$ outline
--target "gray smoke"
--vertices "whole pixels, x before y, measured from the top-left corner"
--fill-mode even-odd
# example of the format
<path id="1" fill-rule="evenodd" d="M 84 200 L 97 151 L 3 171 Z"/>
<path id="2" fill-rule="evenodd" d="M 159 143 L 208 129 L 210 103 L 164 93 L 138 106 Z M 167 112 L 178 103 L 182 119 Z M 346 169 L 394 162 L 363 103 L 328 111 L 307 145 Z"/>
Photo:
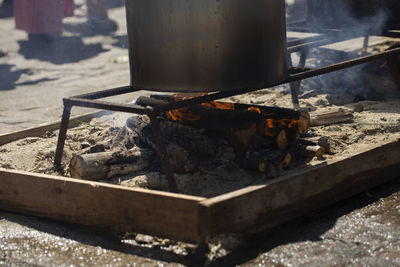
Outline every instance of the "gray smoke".
<path id="1" fill-rule="evenodd" d="M 370 4 L 369 1 L 349 0 L 286 0 L 288 14 L 287 18 L 289 22 L 307 18 L 309 22 L 307 26 L 311 32 L 332 32 L 326 36 L 329 42 L 334 44 L 338 40 L 347 40 L 372 35 L 379 35 L 384 31 L 390 12 L 385 6 Z M 301 91 L 316 90 L 320 93 L 327 93 L 331 95 L 332 104 L 345 104 L 343 103 L 335 103 L 336 96 L 346 96 L 344 102 L 351 102 L 371 98 L 371 91 L 365 77 L 364 65 L 322 76 L 303 81 Z M 356 52 L 348 54 L 343 53 L 338 57 L 329 57 L 323 50 L 315 49 L 307 56 L 314 59 L 308 62 L 309 67 L 320 67 L 359 56 Z M 361 41 L 358 53 L 361 52 L 362 46 Z M 311 5 L 306 9 L 306 1 Z M 293 57 L 295 62 L 298 55 Z"/>

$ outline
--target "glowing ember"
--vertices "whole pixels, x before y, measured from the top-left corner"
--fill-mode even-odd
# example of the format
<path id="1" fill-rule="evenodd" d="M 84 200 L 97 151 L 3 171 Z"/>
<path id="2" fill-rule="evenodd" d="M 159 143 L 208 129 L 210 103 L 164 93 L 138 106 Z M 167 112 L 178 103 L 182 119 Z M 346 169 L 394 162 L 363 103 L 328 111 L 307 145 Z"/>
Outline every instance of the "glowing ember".
<path id="1" fill-rule="evenodd" d="M 273 137 L 277 136 L 282 129 L 291 129 L 296 127 L 300 127 L 298 119 L 292 118 L 283 118 L 281 119 L 273 118 L 277 116 L 274 112 L 272 113 L 268 110 L 263 111 L 262 107 L 252 106 L 245 109 L 238 107 L 236 108 L 235 103 L 220 102 L 214 101 L 203 103 L 199 105 L 210 109 L 221 110 L 230 110 L 234 111 L 235 109 L 243 110 L 247 110 L 261 115 L 260 119 L 265 118 L 264 135 L 269 137 Z M 168 118 L 175 121 L 184 122 L 194 122 L 198 121 L 203 118 L 199 114 L 192 113 L 194 111 L 187 107 L 181 108 L 170 111 L 167 114 Z M 176 95 L 174 97 L 175 101 L 180 101 L 192 98 L 193 97 L 180 97 Z"/>
<path id="2" fill-rule="evenodd" d="M 248 110 L 250 111 L 254 111 L 258 113 L 258 114 L 262 114 L 261 110 L 259 108 L 255 107 L 249 107 Z"/>

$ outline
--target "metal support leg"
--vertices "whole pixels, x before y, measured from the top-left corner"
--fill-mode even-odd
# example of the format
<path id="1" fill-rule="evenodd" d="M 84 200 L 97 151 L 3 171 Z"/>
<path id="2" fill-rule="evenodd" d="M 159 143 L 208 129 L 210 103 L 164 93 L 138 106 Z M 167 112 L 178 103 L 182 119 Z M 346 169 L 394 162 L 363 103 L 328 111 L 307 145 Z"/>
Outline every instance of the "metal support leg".
<path id="1" fill-rule="evenodd" d="M 55 155 L 54 164 L 57 168 L 61 168 L 61 162 L 63 154 L 63 151 L 65 143 L 66 135 L 68 127 L 69 120 L 72 106 L 64 104 L 64 109 L 62 117 L 58 139 L 58 141 Z"/>
<path id="2" fill-rule="evenodd" d="M 367 54 L 368 47 L 369 41 L 369 35 L 365 35 L 367 36 L 364 36 L 363 42 L 363 46 L 361 51 L 361 55 L 363 55 Z"/>
<path id="3" fill-rule="evenodd" d="M 290 86 L 291 94 L 292 98 L 292 102 L 295 109 L 299 109 L 300 108 L 299 101 L 299 96 L 298 96 L 301 84 L 301 80 L 297 81 L 296 81 L 289 84 Z M 306 62 L 307 56 L 307 52 L 304 48 L 301 52 L 298 68 L 304 68 Z"/>
<path id="4" fill-rule="evenodd" d="M 157 152 L 161 162 L 163 170 L 166 175 L 169 187 L 170 192 L 178 192 L 173 170 L 169 161 L 167 151 L 165 146 L 161 139 L 160 125 L 158 120 L 155 114 L 150 114 L 152 115 L 149 115 L 151 123 L 153 138 L 157 147 Z"/>
<path id="5" fill-rule="evenodd" d="M 298 109 L 300 108 L 299 101 L 299 96 L 298 96 L 300 85 L 301 87 L 301 82 L 293 82 L 289 84 L 290 86 L 292 101 L 292 102 L 294 109 Z"/>

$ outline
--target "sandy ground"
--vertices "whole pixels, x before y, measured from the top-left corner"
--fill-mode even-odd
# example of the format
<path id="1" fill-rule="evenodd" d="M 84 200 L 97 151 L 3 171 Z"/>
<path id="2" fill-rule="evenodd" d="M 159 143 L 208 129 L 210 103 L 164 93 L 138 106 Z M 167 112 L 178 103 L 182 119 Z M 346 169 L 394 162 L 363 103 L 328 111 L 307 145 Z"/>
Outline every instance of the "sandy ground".
<path id="1" fill-rule="evenodd" d="M 126 28 L 123 7 L 110 8 L 110 16 L 119 23 L 119 31 L 103 35 L 90 33 L 84 24 L 85 18 L 77 16 L 65 19 L 65 34 L 50 47 L 36 47 L 28 43 L 26 33 L 14 30 L 13 18 L 0 18 L 0 49 L 9 51 L 9 55 L 0 59 L 0 133 L 8 132 L 59 119 L 62 111 L 62 97 L 129 84 L 129 66 L 127 61 Z M 400 180 L 396 181 L 279 227 L 244 239 L 235 237 L 216 241 L 208 257 L 212 265 L 218 266 L 245 265 L 278 266 L 323 265 L 400 266 L 400 193 Z M 118 266 L 130 266 L 203 265 L 205 260 L 190 254 L 190 249 L 172 241 L 155 240 L 149 237 L 117 235 L 71 225 L 15 214 L 0 212 L 0 266 L 97 266 L 101 265 Z M 340 145 L 350 147 L 355 143 L 371 144 L 392 138 L 399 134 L 400 107 L 398 100 L 393 99 L 383 104 L 375 99 L 352 104 L 354 97 L 347 89 L 326 88 L 324 81 L 314 80 L 305 83 L 302 88 L 301 104 L 315 111 L 322 111 L 340 107 L 355 110 L 355 124 L 340 126 L 318 127 L 313 130 L 318 134 L 333 134 Z M 21 169 L 48 171 L 48 166 L 40 164 L 51 160 L 53 150 L 46 142 L 41 148 L 43 157 L 36 157 L 38 153 L 23 153 L 28 143 L 41 143 L 35 138 L 13 143 L 14 147 L 1 147 L 0 153 L 14 153 L 24 165 Z M 268 105 L 287 106 L 291 104 L 287 86 L 258 92 L 231 100 Z M 117 101 L 126 102 L 135 98 L 134 94 L 118 97 Z M 91 131 L 87 129 L 76 136 L 83 141 Z M 14 162 L 0 161 L 1 167 L 13 167 Z M 89 111 L 75 108 L 74 114 Z M 55 145 L 55 135 L 48 137 Z"/>
<path id="2" fill-rule="evenodd" d="M 353 119 L 349 122 L 324 126 L 314 126 L 309 128 L 308 136 L 329 136 L 331 145 L 331 153 L 327 153 L 321 158 L 313 157 L 299 158 L 294 155 L 291 165 L 280 173 L 281 175 L 298 170 L 307 166 L 322 164 L 328 161 L 344 159 L 353 155 L 400 138 L 400 100 L 382 101 L 362 101 L 341 106 L 327 105 L 328 101 L 323 93 L 303 99 L 301 102 L 314 103 L 312 107 L 323 113 L 340 109 L 346 110 L 353 113 Z M 30 137 L 22 139 L 0 146 L 0 167 L 54 175 L 61 175 L 70 177 L 69 166 L 73 153 L 80 151 L 82 143 L 97 144 L 114 138 L 125 125 L 131 114 L 112 113 L 95 118 L 88 122 L 83 122 L 78 126 L 69 130 L 67 136 L 62 164 L 62 169 L 61 173 L 53 166 L 54 150 L 57 144 L 58 131 L 46 133 L 38 137 Z M 263 173 L 246 170 L 240 167 L 234 160 L 234 154 L 228 152 L 228 157 L 221 156 L 234 148 L 220 145 L 219 149 L 221 153 L 214 151 L 215 157 L 209 156 L 208 160 L 203 159 L 195 170 L 184 174 L 175 174 L 179 192 L 185 194 L 206 197 L 213 197 L 239 189 L 249 185 L 262 184 L 272 178 L 269 170 Z M 120 175 L 100 181 L 131 187 L 139 187 L 151 189 L 168 191 L 168 187 L 165 177 L 160 171 L 157 161 L 145 169 L 126 175 Z M 248 102 L 267 104 L 272 101 L 277 102 L 282 106 L 291 106 L 291 98 L 284 88 L 266 89 L 256 93 L 251 93 L 230 99 L 239 102 Z M 315 112 L 311 112 L 311 117 L 315 116 Z M 189 155 L 193 158 L 197 155 Z"/>
<path id="3" fill-rule="evenodd" d="M 62 113 L 62 98 L 94 91 L 128 85 L 130 81 L 129 72 L 125 17 L 125 13 L 123 8 L 110 9 L 110 17 L 119 23 L 118 31 L 103 35 L 91 32 L 85 23 L 86 18 L 77 16 L 65 19 L 65 31 L 61 37 L 51 44 L 40 45 L 29 43 L 26 32 L 14 30 L 14 18 L 1 18 L 0 29 L 2 35 L 0 39 L 0 49 L 9 52 L 9 56 L 0 58 L 0 90 L 1 94 L 0 105 L 0 133 L 12 131 L 34 126 L 42 123 L 59 119 Z M 129 95 L 125 95 L 115 100 L 125 102 L 131 101 L 133 97 Z M 73 114 L 88 112 L 82 109 L 74 108 Z M 80 4 L 85 1 L 75 1 Z"/>

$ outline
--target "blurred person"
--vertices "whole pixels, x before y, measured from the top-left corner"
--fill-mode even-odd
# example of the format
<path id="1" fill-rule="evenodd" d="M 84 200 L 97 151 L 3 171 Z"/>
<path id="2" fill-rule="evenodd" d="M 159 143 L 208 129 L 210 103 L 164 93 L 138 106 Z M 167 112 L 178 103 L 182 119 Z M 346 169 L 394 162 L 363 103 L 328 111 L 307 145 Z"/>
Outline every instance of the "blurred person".
<path id="1" fill-rule="evenodd" d="M 29 40 L 34 41 L 49 41 L 58 36 L 62 33 L 62 21 L 64 17 L 73 15 L 74 5 L 73 0 L 14 0 L 14 12 L 16 28 L 27 32 Z"/>

